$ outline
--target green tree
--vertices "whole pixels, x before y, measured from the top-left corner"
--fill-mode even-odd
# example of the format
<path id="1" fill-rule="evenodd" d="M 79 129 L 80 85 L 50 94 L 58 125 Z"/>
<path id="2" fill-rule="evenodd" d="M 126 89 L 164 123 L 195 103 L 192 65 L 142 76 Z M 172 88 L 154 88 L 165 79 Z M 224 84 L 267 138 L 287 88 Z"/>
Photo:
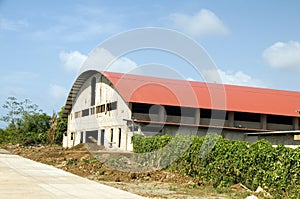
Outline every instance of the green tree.
<path id="1" fill-rule="evenodd" d="M 42 113 L 42 110 L 36 104 L 32 104 L 32 102 L 28 99 L 23 100 L 25 101 L 18 101 L 16 97 L 11 96 L 7 98 L 6 102 L 4 103 L 2 107 L 7 111 L 6 115 L 0 117 L 0 120 L 8 123 L 10 128 L 15 129 L 16 129 L 23 125 L 22 123 L 24 118 L 33 115 Z"/>
<path id="2" fill-rule="evenodd" d="M 1 132 L 4 137 L 2 142 L 7 142 L 26 144 L 31 144 L 46 143 L 47 139 L 47 132 L 50 126 L 50 121 L 51 117 L 44 113 L 42 111 L 37 105 L 32 103 L 28 98 L 23 101 L 18 101 L 16 97 L 8 97 L 6 102 L 1 106 L 7 111 L 6 115 L 2 116 L 0 119 L 1 120 L 8 123 L 8 127 L 2 132 Z"/>
<path id="3" fill-rule="evenodd" d="M 64 111 L 64 106 L 63 106 L 58 114 L 57 123 L 57 125 L 55 133 L 55 143 L 60 144 L 61 144 L 63 137 L 63 133 L 67 131 L 67 128 L 68 122 L 67 118 L 63 118 L 62 116 Z"/>
<path id="4" fill-rule="evenodd" d="M 40 133 L 44 133 L 49 129 L 50 125 L 49 120 L 50 122 L 51 117 L 48 115 L 44 113 L 36 113 L 34 114 L 27 114 L 23 116 L 22 120 L 22 124 L 19 128 L 21 132 L 31 132 Z"/>
<path id="5" fill-rule="evenodd" d="M 8 131 L 6 131 L 2 129 L 0 129 L 0 144 L 6 143 L 7 139 L 8 141 L 8 136 L 9 136 L 7 132 Z"/>

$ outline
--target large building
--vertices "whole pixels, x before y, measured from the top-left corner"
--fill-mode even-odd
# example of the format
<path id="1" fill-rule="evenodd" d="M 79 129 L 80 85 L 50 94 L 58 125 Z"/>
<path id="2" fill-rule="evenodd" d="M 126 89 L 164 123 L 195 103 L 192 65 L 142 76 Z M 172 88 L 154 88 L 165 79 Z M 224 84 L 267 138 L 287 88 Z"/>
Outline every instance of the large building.
<path id="1" fill-rule="evenodd" d="M 132 151 L 131 137 L 135 133 L 148 135 L 167 134 L 173 135 L 177 133 L 186 134 L 194 134 L 202 136 L 211 131 L 218 131 L 224 138 L 242 140 L 253 142 L 262 138 L 268 139 L 273 144 L 300 145 L 299 132 L 300 92 L 287 91 L 259 88 L 236 86 L 161 78 L 90 70 L 82 73 L 76 80 L 72 87 L 67 100 L 63 116 L 68 118 L 68 131 L 64 134 L 63 147 L 71 147 L 81 143 L 86 143 L 90 142 L 110 148 Z"/>

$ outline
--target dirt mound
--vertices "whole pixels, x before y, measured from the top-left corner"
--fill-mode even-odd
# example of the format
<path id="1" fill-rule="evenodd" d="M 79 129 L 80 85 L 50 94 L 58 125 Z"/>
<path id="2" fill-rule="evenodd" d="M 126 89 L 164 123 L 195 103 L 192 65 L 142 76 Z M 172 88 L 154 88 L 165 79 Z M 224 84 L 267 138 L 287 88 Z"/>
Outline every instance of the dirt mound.
<path id="1" fill-rule="evenodd" d="M 82 144 L 79 144 L 71 148 L 68 149 L 75 151 L 73 150 L 79 150 L 83 151 L 86 150 L 86 145 L 84 143 L 80 143 Z"/>
<path id="2" fill-rule="evenodd" d="M 191 177 L 174 172 L 169 172 L 165 170 L 160 170 L 142 173 L 140 172 L 129 172 L 121 171 L 115 167 L 109 167 L 106 160 L 117 159 L 118 155 L 122 154 L 129 158 L 131 157 L 130 153 L 124 153 L 116 151 L 108 151 L 93 145 L 80 144 L 72 148 L 65 149 L 60 146 L 30 146 L 26 147 L 18 145 L 10 145 L 6 147 L 6 149 L 18 155 L 37 161 L 57 167 L 75 174 L 84 177 L 125 190 L 130 191 L 134 193 L 152 198 L 225 198 L 232 198 L 233 196 L 236 198 L 244 198 L 249 193 L 238 190 L 232 189 L 225 190 L 226 195 L 219 193 L 219 190 L 216 190 L 203 182 Z M 93 151 L 91 155 L 90 151 Z"/>

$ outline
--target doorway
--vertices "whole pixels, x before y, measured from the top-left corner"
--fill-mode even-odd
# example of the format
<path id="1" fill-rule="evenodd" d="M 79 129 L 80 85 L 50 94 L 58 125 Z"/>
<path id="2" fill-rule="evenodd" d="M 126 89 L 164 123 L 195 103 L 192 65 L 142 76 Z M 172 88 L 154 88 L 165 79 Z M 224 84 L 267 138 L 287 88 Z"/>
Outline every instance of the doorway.
<path id="1" fill-rule="evenodd" d="M 105 133 L 105 129 L 101 129 L 101 133 L 100 144 L 104 146 L 104 141 Z"/>

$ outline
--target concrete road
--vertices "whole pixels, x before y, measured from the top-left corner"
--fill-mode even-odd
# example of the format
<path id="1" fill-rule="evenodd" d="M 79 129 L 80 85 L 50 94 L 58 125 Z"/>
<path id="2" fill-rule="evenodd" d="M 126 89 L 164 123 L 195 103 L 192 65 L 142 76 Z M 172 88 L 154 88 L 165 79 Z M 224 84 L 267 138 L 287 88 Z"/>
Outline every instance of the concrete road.
<path id="1" fill-rule="evenodd" d="M 9 199 L 18 198 L 28 198 L 32 199 L 51 198 L 86 198 L 90 199 L 94 198 L 113 199 L 130 199 L 143 198 L 143 197 L 121 190 L 98 183 L 75 175 L 48 165 L 43 164 L 11 154 L 3 149 L 0 149 L 0 199 L 9 198 Z"/>

